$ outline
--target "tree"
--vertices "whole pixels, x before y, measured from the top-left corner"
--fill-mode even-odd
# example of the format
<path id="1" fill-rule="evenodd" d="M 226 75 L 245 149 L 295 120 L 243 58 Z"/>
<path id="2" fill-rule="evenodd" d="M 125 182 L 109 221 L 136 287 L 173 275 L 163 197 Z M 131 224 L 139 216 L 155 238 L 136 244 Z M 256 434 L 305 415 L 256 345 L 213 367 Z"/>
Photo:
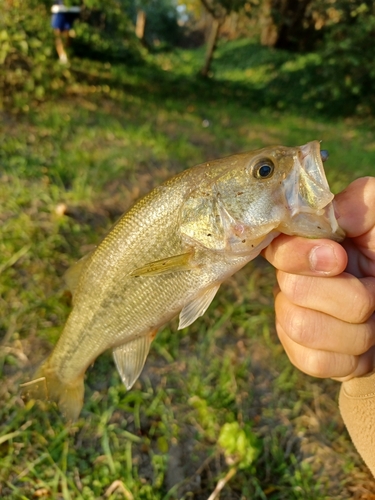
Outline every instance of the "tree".
<path id="1" fill-rule="evenodd" d="M 139 9 L 137 12 L 136 22 L 135 31 L 137 37 L 141 40 L 145 39 L 144 38 L 146 21 L 146 13 L 143 9 Z"/>
<path id="2" fill-rule="evenodd" d="M 221 27 L 230 13 L 240 10 L 245 4 L 250 3 L 246 0 L 200 0 L 206 11 L 212 16 L 212 21 L 210 33 L 208 38 L 207 47 L 204 64 L 200 72 L 201 76 L 207 77 L 209 74 Z"/>
<path id="3" fill-rule="evenodd" d="M 326 102 L 343 106 L 352 113 L 370 114 L 375 112 L 375 72 L 373 52 L 373 41 L 375 37 L 375 6 L 373 1 L 369 0 L 336 0 L 335 5 L 336 9 L 335 16 L 327 25 L 322 43 L 319 52 L 324 63 L 321 67 L 322 82 L 320 91 L 325 97 Z"/>

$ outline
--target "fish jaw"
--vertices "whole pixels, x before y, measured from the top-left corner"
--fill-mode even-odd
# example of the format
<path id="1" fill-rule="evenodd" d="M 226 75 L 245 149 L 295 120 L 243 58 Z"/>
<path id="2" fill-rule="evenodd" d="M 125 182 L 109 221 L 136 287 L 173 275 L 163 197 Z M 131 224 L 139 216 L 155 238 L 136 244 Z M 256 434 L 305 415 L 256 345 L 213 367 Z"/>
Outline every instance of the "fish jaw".
<path id="1" fill-rule="evenodd" d="M 334 196 L 330 189 L 325 173 L 320 153 L 320 142 L 312 141 L 298 148 L 294 161 L 294 169 L 283 182 L 286 200 L 290 215 L 287 221 L 282 223 L 278 229 L 285 234 L 303 236 L 313 238 L 329 238 L 338 241 L 342 241 L 346 235 L 339 226 L 335 215 L 333 203 Z"/>

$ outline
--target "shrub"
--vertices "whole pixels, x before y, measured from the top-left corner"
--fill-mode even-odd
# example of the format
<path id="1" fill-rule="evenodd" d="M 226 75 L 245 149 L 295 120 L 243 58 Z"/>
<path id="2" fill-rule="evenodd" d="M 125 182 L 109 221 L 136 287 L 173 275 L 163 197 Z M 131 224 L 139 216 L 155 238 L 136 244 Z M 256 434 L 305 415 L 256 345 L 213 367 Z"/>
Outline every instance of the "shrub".
<path id="1" fill-rule="evenodd" d="M 128 9 L 129 5 L 127 0 L 108 0 L 104 2 L 97 0 L 86 0 L 82 7 L 80 19 L 75 24 L 76 37 L 73 44 L 73 48 L 76 55 L 89 58 L 103 60 L 119 60 L 128 64 L 136 63 L 141 60 L 141 47 L 139 42 L 135 35 L 133 26 L 128 13 Z"/>
<path id="2" fill-rule="evenodd" d="M 9 109 L 17 111 L 28 111 L 30 104 L 44 100 L 49 94 L 60 92 L 65 86 L 71 75 L 68 69 L 58 64 L 55 52 L 53 34 L 50 24 L 50 14 L 44 4 L 35 0 L 0 0 L 1 9 L 0 32 L 0 109 Z"/>
<path id="3" fill-rule="evenodd" d="M 375 37 L 375 8 L 372 2 L 355 2 L 346 6 L 346 11 L 342 12 L 341 22 L 334 24 L 325 36 L 324 44 L 320 52 L 322 59 L 321 71 L 324 84 L 322 89 L 326 94 L 328 101 L 342 102 L 348 113 L 356 112 L 365 113 L 375 113 L 375 70 L 373 54 L 373 41 Z"/>

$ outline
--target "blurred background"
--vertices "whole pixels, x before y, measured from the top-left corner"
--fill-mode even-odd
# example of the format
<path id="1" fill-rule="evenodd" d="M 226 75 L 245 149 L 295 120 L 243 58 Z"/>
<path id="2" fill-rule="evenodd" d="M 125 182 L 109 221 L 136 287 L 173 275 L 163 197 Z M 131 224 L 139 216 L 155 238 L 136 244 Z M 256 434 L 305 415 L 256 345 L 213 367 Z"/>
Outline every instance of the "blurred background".
<path id="1" fill-rule="evenodd" d="M 292 146 L 319 139 L 331 155 L 324 168 L 334 193 L 359 176 L 375 174 L 375 69 L 374 62 L 375 12 L 374 1 L 348 0 L 94 0 L 55 2 L 44 0 L 0 0 L 0 498 L 5 499 L 234 499 L 375 499 L 375 483 L 349 440 L 337 408 L 338 383 L 305 376 L 292 367 L 277 340 L 274 325 L 272 294 L 274 271 L 261 259 L 257 259 L 224 284 L 205 316 L 180 333 L 174 321 L 158 334 L 139 382 L 127 393 L 114 367 L 110 353 L 102 355 L 87 372 L 85 406 L 77 423 L 67 427 L 53 405 L 22 402 L 18 385 L 28 379 L 55 344 L 72 305 L 61 278 L 70 265 L 96 246 L 115 221 L 138 197 L 177 172 L 204 161 L 273 144 Z"/>

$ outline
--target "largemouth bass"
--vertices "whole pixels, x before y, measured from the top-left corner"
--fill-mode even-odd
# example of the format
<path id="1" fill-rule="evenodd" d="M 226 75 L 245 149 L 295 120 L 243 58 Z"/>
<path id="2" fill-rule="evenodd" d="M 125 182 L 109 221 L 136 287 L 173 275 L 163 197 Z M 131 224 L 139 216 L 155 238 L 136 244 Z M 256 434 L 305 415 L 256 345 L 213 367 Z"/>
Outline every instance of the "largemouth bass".
<path id="1" fill-rule="evenodd" d="M 24 388 L 30 397 L 47 399 L 57 402 L 63 414 L 69 419 L 77 419 L 83 404 L 85 371 L 104 350 L 112 349 L 117 368 L 126 387 L 130 389 L 141 373 L 152 341 L 159 329 L 179 313 L 179 329 L 189 326 L 206 311 L 223 281 L 253 259 L 280 233 L 316 238 L 324 237 L 339 240 L 344 236 L 337 223 L 331 202 L 333 198 L 326 179 L 322 162 L 326 155 L 320 148 L 319 141 L 314 141 L 300 147 L 269 147 L 205 163 L 184 171 L 153 190 L 139 201 L 123 216 L 95 250 L 76 264 L 66 275 L 73 294 L 73 307 L 60 338 L 51 355 L 37 372 L 33 381 L 27 383 Z"/>

